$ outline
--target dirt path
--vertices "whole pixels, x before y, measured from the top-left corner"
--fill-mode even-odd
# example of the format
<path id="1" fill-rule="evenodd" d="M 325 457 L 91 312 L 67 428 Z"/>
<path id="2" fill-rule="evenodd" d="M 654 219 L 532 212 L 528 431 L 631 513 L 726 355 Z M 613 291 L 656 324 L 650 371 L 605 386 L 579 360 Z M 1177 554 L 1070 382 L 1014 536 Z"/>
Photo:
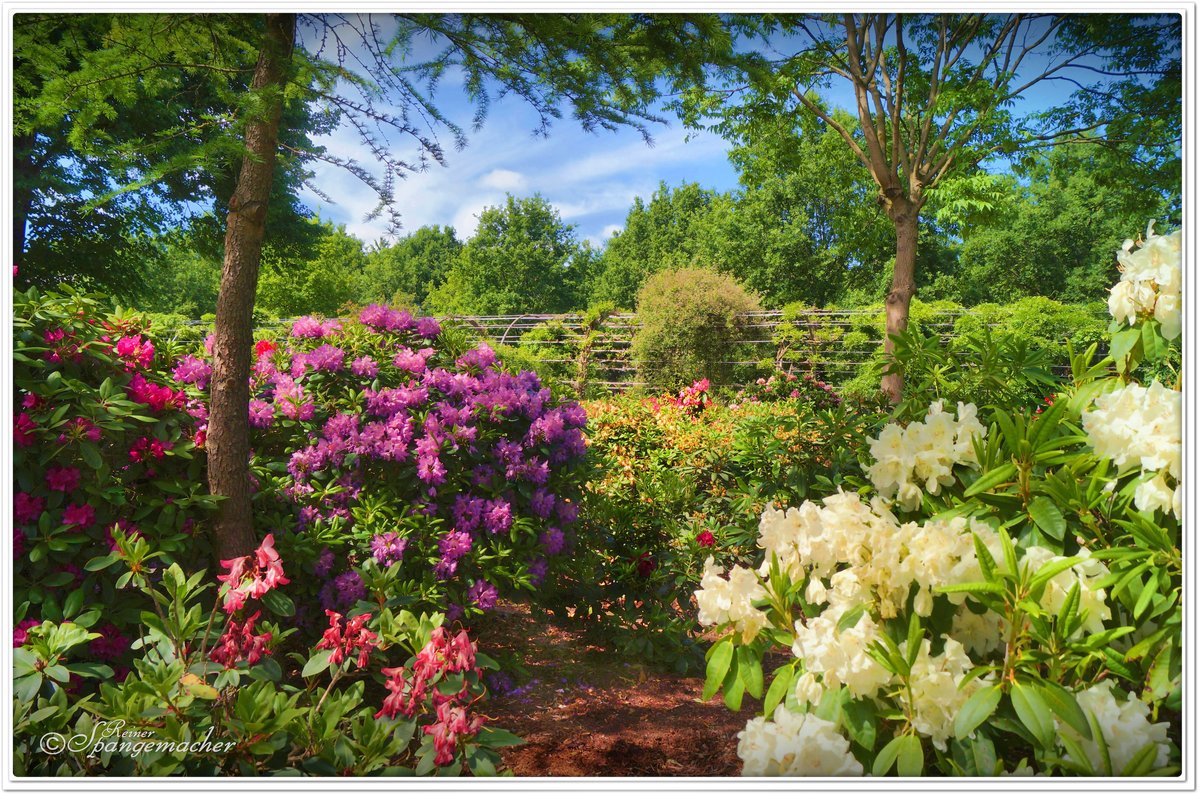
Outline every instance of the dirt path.
<path id="1" fill-rule="evenodd" d="M 532 616 L 527 605 L 501 603 L 475 631 L 482 652 L 518 658 L 529 677 L 507 693 L 490 697 L 487 712 L 495 724 L 523 737 L 527 744 L 505 750 L 504 761 L 517 776 L 727 776 L 740 774 L 741 764 L 736 754 L 736 735 L 754 713 L 757 703 L 747 697 L 740 714 L 729 711 L 718 697 L 705 704 L 699 700 L 704 686 L 701 678 L 679 676 L 625 661 L 589 642 L 580 629 Z"/>

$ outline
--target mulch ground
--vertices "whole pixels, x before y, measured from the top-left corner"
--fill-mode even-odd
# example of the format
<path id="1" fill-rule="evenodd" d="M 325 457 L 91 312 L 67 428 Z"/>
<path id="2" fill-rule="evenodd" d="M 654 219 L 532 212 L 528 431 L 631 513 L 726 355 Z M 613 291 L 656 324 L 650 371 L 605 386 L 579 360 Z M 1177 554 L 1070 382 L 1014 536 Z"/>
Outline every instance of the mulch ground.
<path id="1" fill-rule="evenodd" d="M 486 711 L 494 725 L 508 729 L 523 738 L 526 744 L 503 750 L 504 762 L 518 776 L 738 776 L 742 765 L 736 754 L 736 736 L 759 705 L 747 696 L 740 714 L 729 711 L 718 696 L 708 702 L 701 701 L 703 678 L 670 673 L 635 663 L 625 662 L 588 639 L 583 629 L 548 618 L 534 617 L 525 604 L 500 603 L 474 631 L 482 652 L 520 662 L 526 671 L 509 693 L 489 696 Z"/>

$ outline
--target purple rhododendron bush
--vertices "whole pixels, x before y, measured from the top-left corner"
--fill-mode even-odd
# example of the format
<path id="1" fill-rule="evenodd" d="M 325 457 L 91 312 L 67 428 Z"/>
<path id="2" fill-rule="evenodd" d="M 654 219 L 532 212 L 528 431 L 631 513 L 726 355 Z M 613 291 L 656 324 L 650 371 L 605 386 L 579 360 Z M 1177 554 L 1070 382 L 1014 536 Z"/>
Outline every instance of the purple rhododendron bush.
<path id="1" fill-rule="evenodd" d="M 96 299 L 65 290 L 63 294 L 18 293 L 15 302 L 14 532 L 16 768 L 19 775 L 303 773 L 325 775 L 494 773 L 500 758 L 493 749 L 517 741 L 509 732 L 484 725 L 482 671 L 497 667 L 455 623 L 491 609 L 500 593 L 535 587 L 572 542 L 585 416 L 578 404 L 557 402 L 532 373 L 506 373 L 486 346 L 469 349 L 432 319 L 373 305 L 355 323 L 301 318 L 284 338 L 262 340 L 255 346 L 250 405 L 256 525 L 264 539 L 253 555 L 214 563 L 204 524 L 215 505 L 205 486 L 206 386 L 212 370 L 204 352 L 157 339 L 136 314 L 104 312 Z"/>

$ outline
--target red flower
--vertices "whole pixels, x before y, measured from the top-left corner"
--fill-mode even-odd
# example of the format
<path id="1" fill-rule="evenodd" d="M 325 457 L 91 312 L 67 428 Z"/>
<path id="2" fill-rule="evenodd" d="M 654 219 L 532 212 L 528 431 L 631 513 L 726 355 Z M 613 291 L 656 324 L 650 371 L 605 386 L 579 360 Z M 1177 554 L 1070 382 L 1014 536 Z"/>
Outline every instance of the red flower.
<path id="1" fill-rule="evenodd" d="M 254 554 L 219 562 L 229 571 L 224 575 L 218 575 L 217 579 L 227 584 L 227 588 L 224 598 L 224 610 L 231 614 L 242 607 L 247 596 L 259 598 L 274 587 L 287 584 L 291 581 L 284 575 L 280 558 L 273 546 L 273 534 L 268 534 Z"/>
<path id="2" fill-rule="evenodd" d="M 321 649 L 333 649 L 329 662 L 336 666 L 358 653 L 357 664 L 359 668 L 365 668 L 371 651 L 376 647 L 377 635 L 364 627 L 371 617 L 370 613 L 361 614 L 346 621 L 343 629 L 343 615 L 330 610 L 325 610 L 331 624 L 314 648 Z"/>
<path id="3" fill-rule="evenodd" d="M 696 541 L 700 547 L 711 547 L 715 545 L 716 540 L 714 535 L 708 530 L 704 530 L 696 536 Z"/>
<path id="4" fill-rule="evenodd" d="M 256 358 L 263 358 L 264 356 L 268 356 L 276 350 L 277 346 L 269 340 L 264 339 L 257 342 L 255 348 Z"/>
<path id="5" fill-rule="evenodd" d="M 225 632 L 218 641 L 210 656 L 213 661 L 224 665 L 226 669 L 233 669 L 239 661 L 245 659 L 248 665 L 253 665 L 260 661 L 263 656 L 271 654 L 266 644 L 271 640 L 271 632 L 254 635 L 254 624 L 260 615 L 260 611 L 250 616 L 240 624 L 232 619 L 228 622 Z"/>
<path id="6" fill-rule="evenodd" d="M 657 564 L 650 556 L 650 552 L 645 552 L 637 559 L 636 570 L 638 575 L 644 578 L 648 578 L 653 571 L 657 568 Z"/>
<path id="7" fill-rule="evenodd" d="M 14 441 L 17 446 L 22 447 L 28 447 L 36 442 L 36 436 L 35 432 L 38 426 L 28 413 L 23 412 L 16 417 L 14 424 Z"/>
<path id="8" fill-rule="evenodd" d="M 80 471 L 73 467 L 51 467 L 46 470 L 45 479 L 48 488 L 55 491 L 70 492 L 76 489 L 80 482 Z"/>

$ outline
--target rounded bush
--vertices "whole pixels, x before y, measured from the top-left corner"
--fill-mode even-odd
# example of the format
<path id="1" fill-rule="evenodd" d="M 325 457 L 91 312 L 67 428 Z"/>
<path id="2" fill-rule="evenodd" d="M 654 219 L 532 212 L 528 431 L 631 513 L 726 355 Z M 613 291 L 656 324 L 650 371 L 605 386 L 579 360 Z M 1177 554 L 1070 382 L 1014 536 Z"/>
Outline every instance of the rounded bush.
<path id="1" fill-rule="evenodd" d="M 733 379 L 734 367 L 731 363 L 740 359 L 739 344 L 749 339 L 745 313 L 761 310 L 759 298 L 746 290 L 730 276 L 699 268 L 662 271 L 647 280 L 639 293 L 637 314 L 640 327 L 633 340 L 632 351 L 640 379 L 650 388 L 674 391 L 698 379 L 707 378 L 715 384 L 729 384 Z"/>

